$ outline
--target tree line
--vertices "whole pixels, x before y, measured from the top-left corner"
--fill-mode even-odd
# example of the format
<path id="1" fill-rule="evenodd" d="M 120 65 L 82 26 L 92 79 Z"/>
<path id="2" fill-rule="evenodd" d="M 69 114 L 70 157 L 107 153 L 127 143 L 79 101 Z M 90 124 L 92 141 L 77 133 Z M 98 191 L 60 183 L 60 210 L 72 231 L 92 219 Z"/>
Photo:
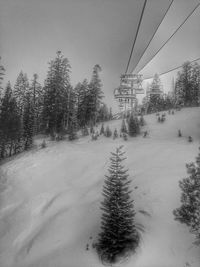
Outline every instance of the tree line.
<path id="1" fill-rule="evenodd" d="M 52 139 L 61 140 L 65 134 L 71 135 L 70 141 L 77 137 L 76 132 L 85 127 L 94 125 L 98 122 L 108 120 L 112 118 L 112 112 L 102 100 L 104 96 L 102 89 L 102 83 L 100 77 L 101 68 L 98 64 L 94 66 L 90 82 L 86 79 L 82 82 L 73 87 L 70 81 L 71 66 L 68 59 L 58 50 L 55 58 L 50 61 L 46 78 L 43 87 L 39 82 L 38 74 L 34 74 L 31 82 L 23 71 L 20 72 L 13 88 L 9 81 L 3 89 L 2 82 L 5 71 L 4 67 L 0 64 L 0 155 L 0 159 L 13 155 L 30 148 L 33 144 L 33 137 L 40 133 L 44 133 L 50 135 Z"/>
<path id="2" fill-rule="evenodd" d="M 178 73 L 175 82 L 173 90 L 167 94 L 162 93 L 162 85 L 158 74 L 155 74 L 152 83 L 148 85 L 148 89 L 155 94 L 150 94 L 149 97 L 145 98 L 143 102 L 142 109 L 148 113 L 163 111 L 168 109 L 175 108 L 179 106 L 199 106 L 200 102 L 200 65 L 197 63 L 192 63 L 188 61 L 183 64 L 181 69 Z"/>

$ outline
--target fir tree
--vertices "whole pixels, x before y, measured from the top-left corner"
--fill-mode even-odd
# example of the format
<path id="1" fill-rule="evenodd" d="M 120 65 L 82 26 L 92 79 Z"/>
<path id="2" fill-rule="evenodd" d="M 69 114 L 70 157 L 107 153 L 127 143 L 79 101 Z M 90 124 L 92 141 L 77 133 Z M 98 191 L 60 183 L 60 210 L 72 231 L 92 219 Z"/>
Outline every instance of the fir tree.
<path id="1" fill-rule="evenodd" d="M 124 134 L 122 135 L 125 142 L 126 141 L 128 140 L 128 137 L 126 133 L 122 133 Z"/>
<path id="2" fill-rule="evenodd" d="M 131 251 L 135 251 L 138 246 L 139 242 L 139 236 L 134 223 L 135 212 L 134 209 L 133 200 L 131 200 L 131 192 L 129 188 L 130 182 L 131 182 L 128 178 L 127 169 L 126 171 L 121 163 L 125 160 L 124 156 L 124 152 L 121 151 L 122 147 L 117 148 L 115 153 L 111 153 L 111 157 L 110 159 L 111 163 L 109 169 L 109 175 L 106 175 L 105 183 L 103 189 L 103 195 L 104 199 L 101 203 L 101 209 L 103 212 L 101 222 L 101 231 L 97 245 L 97 250 L 101 258 L 106 262 L 113 263 L 117 261 L 118 257 L 123 257 L 126 252 Z"/>
<path id="3" fill-rule="evenodd" d="M 2 104 L 0 110 L 0 126 L 1 124 L 0 131 L 0 158 L 3 158 L 7 156 L 10 156 L 16 153 L 16 148 L 19 144 L 17 143 L 21 141 L 21 121 L 16 101 L 13 95 L 10 83 L 8 83 L 6 87 L 5 93 L 3 98 L 2 99 Z"/>
<path id="4" fill-rule="evenodd" d="M 143 115 L 141 115 L 139 122 L 140 126 L 144 126 L 145 125 L 145 121 Z"/>
<path id="5" fill-rule="evenodd" d="M 69 140 L 72 141 L 78 139 L 77 130 L 77 117 L 74 109 L 73 112 L 70 123 L 69 128 Z"/>
<path id="6" fill-rule="evenodd" d="M 93 134 L 94 132 L 94 128 L 92 124 L 91 123 L 90 130 L 90 134 Z"/>
<path id="7" fill-rule="evenodd" d="M 99 77 L 99 72 L 101 71 L 101 67 L 97 64 L 96 64 L 93 69 L 91 81 L 89 85 L 90 91 L 90 103 L 91 115 L 91 119 L 94 125 L 96 125 L 98 113 L 100 106 L 102 98 L 103 98 L 102 85 L 101 81 Z"/>
<path id="8" fill-rule="evenodd" d="M 86 126 L 85 125 L 83 129 L 82 127 L 82 135 L 84 136 L 88 136 L 89 134 L 88 127 Z"/>
<path id="9" fill-rule="evenodd" d="M 112 132 L 109 127 L 107 124 L 104 134 L 106 137 L 111 137 L 112 136 Z"/>
<path id="10" fill-rule="evenodd" d="M 100 135 L 104 135 L 105 130 L 104 129 L 104 124 L 102 124 L 101 127 L 100 131 Z"/>
<path id="11" fill-rule="evenodd" d="M 44 139 L 41 144 L 41 148 L 43 149 L 47 147 L 47 145 L 45 139 Z"/>
<path id="12" fill-rule="evenodd" d="M 113 119 L 112 108 L 110 108 L 109 113 L 109 120 L 112 120 Z"/>
<path id="13" fill-rule="evenodd" d="M 178 76 L 176 80 L 175 89 L 175 93 L 176 105 L 185 104 L 183 105 L 190 106 L 197 106 L 199 103 L 199 96 L 200 76 L 200 65 L 197 63 L 192 64 L 188 61 L 183 64 L 182 69 L 182 70 L 178 72 Z"/>
<path id="14" fill-rule="evenodd" d="M 179 183 L 182 192 L 181 193 L 181 205 L 178 209 L 174 210 L 175 219 L 182 223 L 187 225 L 189 227 L 190 231 L 196 235 L 197 241 L 199 241 L 200 243 L 200 153 L 199 153 L 196 159 L 196 164 L 194 163 L 186 164 L 187 172 L 189 175 L 189 177 L 185 178 L 181 181 Z"/>
<path id="15" fill-rule="evenodd" d="M 20 115 L 23 116 L 24 108 L 26 100 L 26 96 L 29 91 L 29 82 L 26 74 L 25 74 L 21 71 L 18 76 L 14 87 L 14 96 L 16 100 L 18 107 L 20 111 Z"/>
<path id="16" fill-rule="evenodd" d="M 1 85 L 2 85 L 3 77 L 5 74 L 5 67 L 4 69 L 3 65 L 0 64 L 0 100 L 2 96 L 2 89 L 3 89 Z M 1 61 L 1 56 L 0 59 Z"/>
<path id="17" fill-rule="evenodd" d="M 130 136 L 132 137 L 136 136 L 140 133 L 140 129 L 139 122 L 137 118 L 137 117 L 132 114 L 131 115 L 128 122 L 128 131 Z"/>
<path id="18" fill-rule="evenodd" d="M 118 137 L 117 128 L 116 130 L 115 128 L 113 135 L 113 139 L 119 138 Z"/>
<path id="19" fill-rule="evenodd" d="M 190 136 L 188 136 L 188 142 L 193 142 L 193 138 Z"/>
<path id="20" fill-rule="evenodd" d="M 41 128 L 42 120 L 42 114 L 44 98 L 43 88 L 42 87 L 38 81 L 38 75 L 34 73 L 32 82 L 30 86 L 30 94 L 33 102 L 34 120 L 34 134 L 37 134 Z"/>
<path id="21" fill-rule="evenodd" d="M 128 133 L 125 120 L 124 119 L 122 120 L 121 131 L 123 133 Z"/>
<path id="22" fill-rule="evenodd" d="M 90 114 L 88 114 L 88 101 L 89 87 L 87 79 L 85 79 L 82 83 L 78 83 L 74 90 L 75 90 L 77 107 L 77 117 L 78 123 L 80 127 L 83 127 L 89 122 L 90 118 Z"/>
<path id="23" fill-rule="evenodd" d="M 45 89 L 44 102 L 43 117 L 46 127 L 47 131 L 53 136 L 58 133 L 62 132 L 64 128 L 69 126 L 70 109 L 71 95 L 71 88 L 69 76 L 71 66 L 70 65 L 68 59 L 63 56 L 59 50 L 55 59 L 51 60 L 44 89 Z"/>
<path id="24" fill-rule="evenodd" d="M 23 122 L 23 130 L 24 148 L 26 150 L 32 147 L 33 142 L 34 124 L 34 112 L 33 101 L 31 97 L 30 93 L 27 93 L 26 98 L 26 102 L 24 107 Z"/>
<path id="25" fill-rule="evenodd" d="M 109 112 L 107 105 L 105 103 L 101 103 L 100 107 L 98 111 L 97 120 L 98 122 L 102 121 L 106 121 L 109 120 L 110 115 Z"/>

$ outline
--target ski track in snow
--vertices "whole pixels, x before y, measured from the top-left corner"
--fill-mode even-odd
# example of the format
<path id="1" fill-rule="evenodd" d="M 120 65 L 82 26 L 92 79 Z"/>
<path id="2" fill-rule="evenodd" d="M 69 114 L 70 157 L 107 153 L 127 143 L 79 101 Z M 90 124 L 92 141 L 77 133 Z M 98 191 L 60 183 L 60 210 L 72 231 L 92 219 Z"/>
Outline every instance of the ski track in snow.
<path id="1" fill-rule="evenodd" d="M 13 204 L 9 193 L 5 199 L 0 212 L 0 235 L 5 242 L 5 246 L 0 242 L 2 249 L 0 256 L 0 267 L 72 267 L 89 266 L 98 267 L 102 265 L 91 245 L 99 231 L 100 217 L 99 204 L 101 200 L 101 193 L 104 176 L 109 165 L 110 152 L 118 145 L 124 145 L 127 158 L 125 164 L 129 171 L 135 206 L 137 213 L 136 222 L 144 227 L 140 247 L 135 255 L 116 265 L 130 267 L 200 267 L 200 249 L 192 245 L 193 239 L 187 228 L 174 220 L 172 210 L 180 205 L 180 192 L 178 181 L 187 176 L 185 167 L 186 163 L 194 161 L 198 151 L 200 136 L 200 129 L 199 118 L 200 108 L 188 108 L 171 115 L 167 115 L 167 121 L 163 124 L 157 123 L 155 114 L 145 116 L 148 125 L 143 129 L 148 129 L 150 136 L 146 138 L 139 137 L 131 138 L 126 142 L 121 139 L 114 140 L 103 137 L 96 141 L 91 141 L 88 136 L 73 143 L 66 141 L 49 143 L 46 149 L 31 151 L 23 154 L 3 164 L 2 168 L 17 186 L 12 188 L 17 196 L 17 202 L 13 195 Z M 121 124 L 120 120 L 104 123 L 109 124 L 111 129 L 120 128 Z M 195 139 L 191 144 L 186 141 L 189 134 Z M 182 138 L 176 137 L 179 128 L 183 134 Z M 90 245 L 90 250 L 86 252 L 85 247 L 88 241 Z M 93 240 L 89 242 L 89 236 L 92 236 Z M 24 217 L 20 219 L 21 213 Z"/>

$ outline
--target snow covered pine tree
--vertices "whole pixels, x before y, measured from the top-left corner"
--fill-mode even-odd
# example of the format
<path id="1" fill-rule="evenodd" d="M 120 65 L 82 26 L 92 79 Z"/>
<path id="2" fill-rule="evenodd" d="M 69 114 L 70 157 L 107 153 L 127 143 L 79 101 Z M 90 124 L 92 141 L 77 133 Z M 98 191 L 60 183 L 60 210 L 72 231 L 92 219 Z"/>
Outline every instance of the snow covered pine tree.
<path id="1" fill-rule="evenodd" d="M 109 137 L 113 136 L 112 135 L 112 132 L 109 127 L 108 124 L 105 130 L 104 135 L 104 136 Z"/>
<path id="2" fill-rule="evenodd" d="M 132 114 L 131 115 L 128 122 L 128 130 L 129 134 L 131 137 L 136 136 L 140 133 L 140 127 L 139 122 L 137 117 Z"/>
<path id="3" fill-rule="evenodd" d="M 125 120 L 123 118 L 121 126 L 121 133 L 128 133 Z"/>
<path id="4" fill-rule="evenodd" d="M 21 134 L 21 121 L 16 101 L 13 95 L 12 89 L 10 84 L 9 81 L 6 87 L 5 92 L 5 93 L 2 99 L 0 109 L 0 159 L 1 159 L 8 156 L 12 156 L 12 155 L 17 153 L 17 147 L 19 147 L 19 143 L 21 140 L 22 135 Z"/>
<path id="5" fill-rule="evenodd" d="M 34 124 L 34 113 L 33 102 L 31 98 L 30 93 L 27 93 L 25 102 L 26 101 L 24 105 L 23 124 L 23 130 L 24 148 L 26 150 L 32 147 L 33 142 Z"/>
<path id="6" fill-rule="evenodd" d="M 101 127 L 100 131 L 100 135 L 104 134 L 105 133 L 104 124 L 102 124 Z"/>
<path id="7" fill-rule="evenodd" d="M 188 177 L 183 179 L 179 184 L 182 191 L 181 198 L 181 203 L 182 203 L 181 207 L 175 210 L 174 211 L 175 219 L 189 226 L 191 232 L 196 235 L 196 238 L 199 245 L 200 245 L 200 152 L 198 156 L 196 159 L 196 164 L 194 163 L 186 164 L 188 174 L 191 175 Z"/>
<path id="8" fill-rule="evenodd" d="M 126 159 L 123 156 L 125 152 L 122 152 L 122 146 L 117 148 L 115 153 L 111 153 L 111 159 L 110 157 L 111 164 L 108 170 L 110 175 L 106 175 L 105 183 L 103 189 L 103 193 L 104 199 L 101 203 L 101 209 L 103 212 L 101 220 L 101 227 L 102 231 L 99 235 L 99 239 L 96 247 L 99 255 L 103 262 L 107 262 L 112 263 L 117 262 L 119 258 L 127 255 L 131 251 L 135 251 L 138 246 L 139 242 L 139 235 L 135 226 L 134 221 L 135 213 L 134 209 L 133 200 L 131 200 L 129 185 L 131 181 L 128 178 L 127 170 L 125 170 L 121 163 Z"/>

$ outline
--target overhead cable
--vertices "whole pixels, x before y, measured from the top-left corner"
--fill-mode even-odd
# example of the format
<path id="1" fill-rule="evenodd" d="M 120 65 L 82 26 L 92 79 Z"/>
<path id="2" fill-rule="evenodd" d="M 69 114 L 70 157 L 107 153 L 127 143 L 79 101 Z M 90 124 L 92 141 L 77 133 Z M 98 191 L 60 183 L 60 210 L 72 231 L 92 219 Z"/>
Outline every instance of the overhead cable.
<path id="1" fill-rule="evenodd" d="M 152 62 L 152 60 L 161 50 L 173 37 L 178 31 L 186 22 L 191 16 L 200 5 L 200 3 L 196 5 L 196 6 L 189 14 L 185 19 L 173 33 L 165 42 L 160 48 L 151 58 L 143 67 L 138 70 L 139 73 L 151 60 Z"/>
<path id="2" fill-rule="evenodd" d="M 178 69 L 182 67 L 184 65 L 180 65 L 180 66 L 173 68 L 158 75 L 160 76 L 164 75 Z M 195 62 L 199 60 L 200 60 L 200 56 L 199 58 L 195 59 L 189 62 L 191 63 Z M 144 78 L 144 80 L 152 79 L 154 77 L 152 76 L 150 77 Z"/>
<path id="3" fill-rule="evenodd" d="M 171 6 L 174 1 L 175 0 L 171 0 L 171 1 L 165 13 L 157 27 L 148 43 L 144 51 L 140 57 L 137 63 L 133 68 L 131 72 L 132 74 L 134 70 L 135 70 L 139 63 L 141 59 L 145 53 L 154 37 L 160 26 L 168 12 Z"/>
<path id="4" fill-rule="evenodd" d="M 131 51 L 128 62 L 125 73 L 126 74 L 128 70 L 130 62 L 133 52 L 137 38 L 139 31 L 140 27 L 144 12 L 147 1 L 148 0 L 145 0 L 143 6 L 142 11 L 140 17 L 139 23 L 138 24 L 136 33 L 133 43 L 131 50 Z"/>

